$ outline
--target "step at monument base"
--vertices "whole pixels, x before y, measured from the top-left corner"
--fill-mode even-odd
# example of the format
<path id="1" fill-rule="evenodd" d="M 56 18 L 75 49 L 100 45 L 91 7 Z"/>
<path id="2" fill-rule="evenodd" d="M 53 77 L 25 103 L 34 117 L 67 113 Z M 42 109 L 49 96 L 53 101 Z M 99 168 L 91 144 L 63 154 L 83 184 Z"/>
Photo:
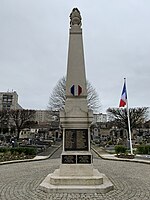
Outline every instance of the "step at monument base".
<path id="1" fill-rule="evenodd" d="M 44 191 L 45 192 L 52 192 L 57 193 L 55 192 L 64 193 L 106 193 L 112 190 L 113 189 L 113 185 L 109 179 L 103 174 L 98 171 L 97 169 L 93 169 L 93 175 L 91 176 L 60 176 L 60 170 L 58 169 L 56 169 L 53 173 L 48 175 L 43 181 L 40 185 L 40 189 Z"/>

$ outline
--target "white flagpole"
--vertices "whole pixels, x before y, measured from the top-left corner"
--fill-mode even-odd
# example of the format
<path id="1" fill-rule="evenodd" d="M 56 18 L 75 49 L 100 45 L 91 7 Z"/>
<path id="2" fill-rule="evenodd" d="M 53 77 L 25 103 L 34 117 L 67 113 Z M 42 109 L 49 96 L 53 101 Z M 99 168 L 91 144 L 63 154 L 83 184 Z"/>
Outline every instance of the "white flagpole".
<path id="1" fill-rule="evenodd" d="M 132 155 L 133 153 L 132 143 L 131 134 L 130 121 L 129 111 L 128 102 L 128 93 L 127 95 L 127 99 L 126 106 L 127 111 L 128 125 L 129 137 L 130 147 L 130 151 Z M 124 82 L 126 86 L 126 78 L 124 78 Z M 127 85 L 126 87 L 126 94 L 127 92 Z"/>

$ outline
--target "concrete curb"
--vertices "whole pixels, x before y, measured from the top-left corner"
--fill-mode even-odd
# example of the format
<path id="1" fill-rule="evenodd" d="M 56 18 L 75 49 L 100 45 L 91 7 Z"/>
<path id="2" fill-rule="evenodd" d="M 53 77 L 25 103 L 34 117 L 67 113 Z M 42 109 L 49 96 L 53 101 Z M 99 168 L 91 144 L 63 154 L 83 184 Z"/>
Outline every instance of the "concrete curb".
<path id="1" fill-rule="evenodd" d="M 3 165 L 17 163 L 28 162 L 39 161 L 46 160 L 50 158 L 62 145 L 63 144 L 60 145 L 55 149 L 47 156 L 38 156 L 40 157 L 42 158 L 37 158 L 39 157 L 37 156 L 32 159 L 17 160 L 13 160 L 9 161 L 0 162 L 0 165 Z"/>
<path id="2" fill-rule="evenodd" d="M 126 159 L 114 157 L 106 157 L 108 156 L 104 154 L 102 155 L 95 149 L 92 147 L 91 148 L 101 159 L 108 160 L 119 161 L 128 162 L 132 162 L 146 164 L 150 164 L 150 161 L 148 161 L 140 159 L 135 159 L 137 158 L 131 159 Z"/>

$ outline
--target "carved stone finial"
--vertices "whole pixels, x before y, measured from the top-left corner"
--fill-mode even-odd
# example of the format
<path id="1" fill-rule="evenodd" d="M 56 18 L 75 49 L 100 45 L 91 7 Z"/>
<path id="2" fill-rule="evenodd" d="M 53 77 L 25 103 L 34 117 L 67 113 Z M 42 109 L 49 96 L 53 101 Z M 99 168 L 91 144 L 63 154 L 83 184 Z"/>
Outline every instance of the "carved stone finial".
<path id="1" fill-rule="evenodd" d="M 80 10 L 79 12 L 78 8 L 73 8 L 73 9 L 70 15 L 70 27 L 74 26 L 72 25 L 77 25 L 81 27 L 81 19 L 82 19 L 80 14 Z"/>

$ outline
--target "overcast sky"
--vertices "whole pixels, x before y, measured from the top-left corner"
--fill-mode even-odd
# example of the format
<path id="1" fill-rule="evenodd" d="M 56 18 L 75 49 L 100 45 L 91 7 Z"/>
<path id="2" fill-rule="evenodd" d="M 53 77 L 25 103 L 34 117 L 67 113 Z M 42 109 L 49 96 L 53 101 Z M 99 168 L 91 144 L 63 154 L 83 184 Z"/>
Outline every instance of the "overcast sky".
<path id="1" fill-rule="evenodd" d="M 70 13 L 74 7 L 78 7 L 82 16 L 82 21 L 85 61 L 86 65 L 86 72 L 87 78 L 95 88 L 99 95 L 102 107 L 100 112 L 105 112 L 108 107 L 118 107 L 123 85 L 123 78 L 127 77 L 128 102 L 130 107 L 137 107 L 150 106 L 150 0 L 57 0 L 0 0 L 0 92 L 3 92 L 15 90 L 19 96 L 19 104 L 26 109 L 46 109 L 48 104 L 50 94 L 59 79 L 66 74 L 68 46 L 69 32 L 69 17 Z"/>

